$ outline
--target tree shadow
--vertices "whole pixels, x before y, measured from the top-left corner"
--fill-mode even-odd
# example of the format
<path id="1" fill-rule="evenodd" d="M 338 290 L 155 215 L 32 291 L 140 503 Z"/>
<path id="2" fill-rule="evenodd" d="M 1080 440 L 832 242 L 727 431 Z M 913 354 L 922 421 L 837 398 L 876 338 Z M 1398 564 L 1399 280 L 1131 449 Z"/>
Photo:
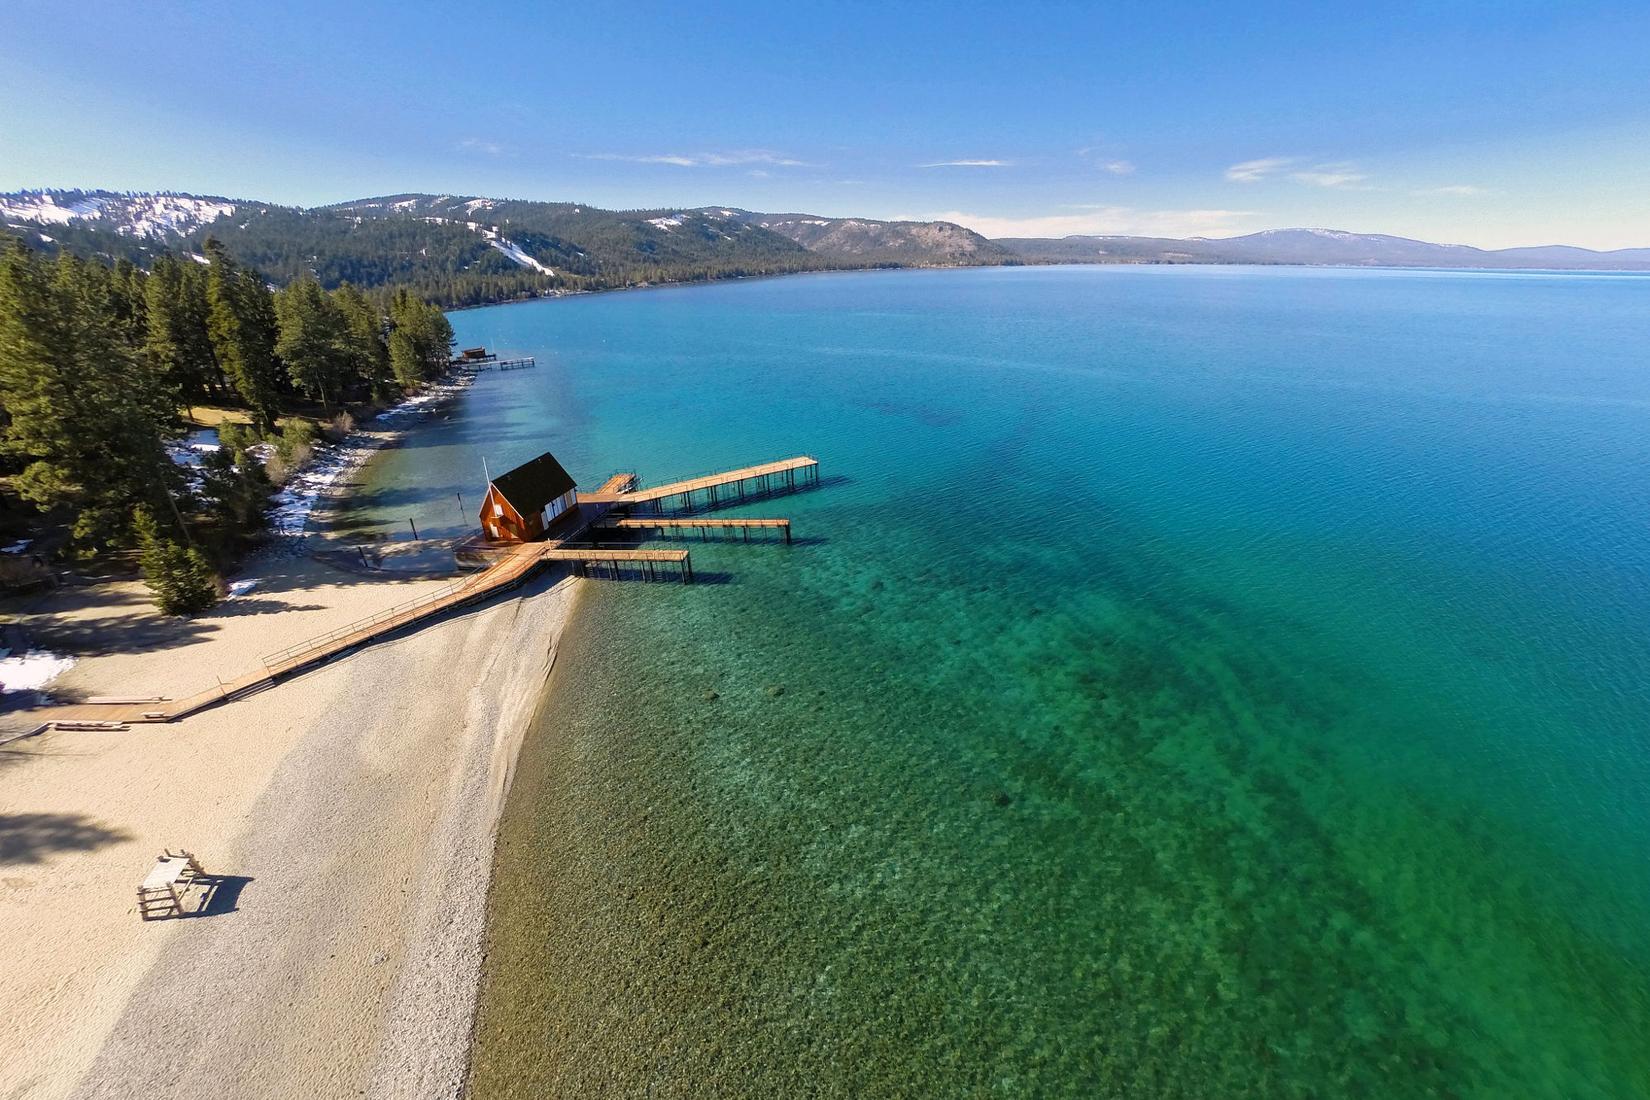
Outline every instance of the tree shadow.
<path id="1" fill-rule="evenodd" d="M 241 596 L 222 601 L 207 614 L 208 621 L 214 619 L 285 612 L 301 612 L 327 609 L 326 605 L 318 604 L 291 604 L 280 601 L 263 598 Z"/>
<path id="2" fill-rule="evenodd" d="M 128 839 L 128 834 L 108 827 L 91 818 L 77 814 L 32 813 L 7 814 L 0 813 L 0 866 L 39 863 L 53 853 L 67 851 L 87 851 Z"/>
<path id="3" fill-rule="evenodd" d="M 148 601 L 131 592 L 114 593 L 102 586 L 89 587 L 56 593 L 49 610 L 30 611 L 25 626 L 33 644 L 46 649 L 87 657 L 117 652 L 146 651 L 179 647 L 198 641 L 216 629 L 207 621 L 142 613 L 151 609 Z M 92 609 L 106 613 L 74 618 L 72 613 Z"/>

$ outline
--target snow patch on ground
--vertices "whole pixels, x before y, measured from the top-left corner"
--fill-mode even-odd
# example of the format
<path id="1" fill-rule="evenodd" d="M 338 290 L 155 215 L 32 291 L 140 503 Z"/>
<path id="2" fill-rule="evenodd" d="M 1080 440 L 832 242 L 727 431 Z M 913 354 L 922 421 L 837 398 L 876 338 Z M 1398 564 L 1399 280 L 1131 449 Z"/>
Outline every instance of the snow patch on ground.
<path id="1" fill-rule="evenodd" d="M 520 249 L 517 245 L 510 241 L 502 239 L 490 239 L 489 244 L 519 265 L 530 268 L 546 275 L 554 275 L 554 271 Z"/>
<path id="2" fill-rule="evenodd" d="M 467 201 L 464 205 L 464 209 L 469 213 L 474 213 L 479 209 L 485 209 L 489 210 L 495 207 L 497 204 L 495 200 L 483 198 L 478 198 Z"/>
<path id="3" fill-rule="evenodd" d="M 17 692 L 40 691 L 75 664 L 75 658 L 63 656 L 44 650 L 30 649 L 21 655 L 15 656 L 9 654 L 0 659 L 0 692 L 10 693 Z"/>
<path id="4" fill-rule="evenodd" d="M 209 266 L 211 261 L 205 255 L 195 252 L 190 252 L 186 254 L 190 259 L 200 264 Z"/>
<path id="5" fill-rule="evenodd" d="M 673 215 L 673 216 L 649 219 L 648 223 L 668 232 L 682 225 L 682 219 L 680 215 Z"/>
<path id="6" fill-rule="evenodd" d="M 346 474 L 359 466 L 388 440 L 384 437 L 357 431 L 337 445 L 319 444 L 314 447 L 312 460 L 302 469 L 274 496 L 269 518 L 271 528 L 277 535 L 302 536 L 317 500 Z M 381 426 L 395 427 L 428 411 L 429 407 L 458 393 L 464 387 L 458 383 L 442 383 L 431 387 L 378 414 L 372 421 Z"/>
<path id="7" fill-rule="evenodd" d="M 415 208 L 418 203 L 418 199 L 405 199 L 390 204 L 390 209 L 403 210 L 409 210 Z"/>
<path id="8" fill-rule="evenodd" d="M 80 220 L 97 220 L 111 223 L 117 232 L 126 236 L 150 238 L 180 237 L 203 225 L 235 211 L 234 203 L 174 194 L 57 193 L 41 191 L 16 193 L 0 197 L 0 217 L 34 222 L 40 224 L 65 224 Z"/>
<path id="9" fill-rule="evenodd" d="M 236 207 L 230 203 L 172 195 L 134 197 L 125 213 L 126 223 L 116 228 L 122 235 L 152 238 L 163 238 L 170 235 L 183 236 L 200 226 L 234 213 Z"/>
<path id="10" fill-rule="evenodd" d="M 248 579 L 231 582 L 228 587 L 228 597 L 233 598 L 245 595 L 256 587 L 258 582 L 253 579 Z"/>

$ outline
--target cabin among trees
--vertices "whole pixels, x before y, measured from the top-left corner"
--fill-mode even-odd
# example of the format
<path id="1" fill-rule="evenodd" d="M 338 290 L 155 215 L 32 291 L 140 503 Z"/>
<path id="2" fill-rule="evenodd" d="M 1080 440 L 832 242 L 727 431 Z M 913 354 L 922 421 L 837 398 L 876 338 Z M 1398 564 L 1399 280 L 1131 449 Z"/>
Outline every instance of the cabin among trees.
<path id="1" fill-rule="evenodd" d="M 560 520 L 576 511 L 576 491 L 574 481 L 553 455 L 546 453 L 491 480 L 484 497 L 479 517 L 482 529 L 492 541 L 523 542 L 541 538 Z"/>

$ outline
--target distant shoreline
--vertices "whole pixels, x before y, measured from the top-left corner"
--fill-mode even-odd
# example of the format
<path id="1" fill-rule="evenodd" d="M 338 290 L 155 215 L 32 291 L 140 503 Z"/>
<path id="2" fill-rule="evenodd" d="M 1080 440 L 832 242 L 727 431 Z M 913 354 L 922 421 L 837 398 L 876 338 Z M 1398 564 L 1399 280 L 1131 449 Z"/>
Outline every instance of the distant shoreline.
<path id="1" fill-rule="evenodd" d="M 460 307 L 444 307 L 443 312 L 451 314 L 499 307 L 609 294 L 703 287 L 735 283 L 827 276 L 847 276 L 877 273 L 887 274 L 950 271 L 1069 268 L 1099 269 L 1158 268 L 1297 270 L 1426 272 L 1449 274 L 1546 275 L 1577 277 L 1629 277 L 1650 278 L 1650 269 L 1527 268 L 1333 263 L 1120 260 L 1112 261 L 1021 261 L 1002 263 L 891 266 L 876 266 L 781 272 L 643 284 L 595 289 L 558 291 L 534 297 L 514 298 Z"/>

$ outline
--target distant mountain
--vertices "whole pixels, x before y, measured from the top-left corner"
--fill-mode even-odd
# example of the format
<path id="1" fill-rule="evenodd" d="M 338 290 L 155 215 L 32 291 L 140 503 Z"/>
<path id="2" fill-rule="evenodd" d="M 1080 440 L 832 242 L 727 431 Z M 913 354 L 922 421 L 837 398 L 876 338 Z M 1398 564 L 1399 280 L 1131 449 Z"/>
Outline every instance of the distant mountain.
<path id="1" fill-rule="evenodd" d="M 966 228 L 947 222 L 893 222 L 851 218 L 827 218 L 805 214 L 744 214 L 753 223 L 783 235 L 811 251 L 843 259 L 858 259 L 870 264 L 997 264 L 1015 261 L 1014 252 Z"/>
<path id="2" fill-rule="evenodd" d="M 1222 239 L 1197 238 L 1181 239 L 1120 236 L 1070 236 L 1059 239 L 1026 238 L 1000 239 L 995 242 L 1031 263 L 1142 263 L 1271 264 L 1509 269 L 1524 268 L 1572 270 L 1650 270 L 1650 247 L 1603 252 L 1567 246 L 1552 246 L 1486 250 L 1463 245 L 1436 244 L 1381 234 L 1361 234 L 1329 229 L 1281 229 Z"/>
<path id="3" fill-rule="evenodd" d="M 346 281 L 368 288 L 407 286 L 446 305 L 470 305 L 566 291 L 828 269 L 1013 262 L 1008 252 L 973 232 L 952 224 L 815 218 L 807 215 L 769 215 L 728 207 L 615 211 L 582 205 L 467 196 L 408 194 L 373 197 L 312 209 L 171 193 L 144 196 L 64 191 L 0 195 L 0 223 L 31 245 L 145 263 L 162 249 L 197 253 L 207 235 L 218 237 L 235 256 L 279 283 L 313 272 L 328 287 Z"/>
<path id="4" fill-rule="evenodd" d="M 279 284 L 311 272 L 329 287 L 347 281 L 372 291 L 404 286 L 446 306 L 467 306 L 572 291 L 820 270 L 1037 263 L 1190 263 L 1650 270 L 1650 248 L 1602 252 L 1562 246 L 1492 250 L 1325 229 L 1282 229 L 1223 239 L 1084 236 L 990 240 L 956 223 L 837 218 L 797 213 L 763 213 L 728 207 L 615 211 L 579 204 L 431 194 L 380 195 L 313 209 L 190 194 L 64 190 L 0 193 L 0 230 L 48 252 L 60 249 L 145 265 L 162 250 L 198 255 L 206 236 L 217 236 L 236 257 Z"/>

